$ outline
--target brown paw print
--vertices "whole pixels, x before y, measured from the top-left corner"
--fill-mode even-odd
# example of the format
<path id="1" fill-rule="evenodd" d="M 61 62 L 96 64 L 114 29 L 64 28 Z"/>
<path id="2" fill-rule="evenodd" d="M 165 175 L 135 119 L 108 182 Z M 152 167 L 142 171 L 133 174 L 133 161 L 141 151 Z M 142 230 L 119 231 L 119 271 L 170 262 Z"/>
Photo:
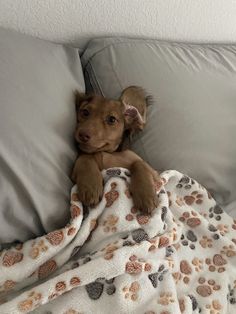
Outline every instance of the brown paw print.
<path id="1" fill-rule="evenodd" d="M 207 309 L 208 309 L 210 314 L 221 314 L 222 306 L 218 300 L 214 300 L 210 303 L 212 304 L 208 304 L 204 307 Z"/>
<path id="2" fill-rule="evenodd" d="M 74 235 L 76 232 L 76 228 L 75 227 L 71 227 L 69 224 L 66 228 L 67 230 L 67 235 L 70 236 Z"/>
<path id="3" fill-rule="evenodd" d="M 48 241 L 52 246 L 56 246 L 61 244 L 64 238 L 64 233 L 62 229 L 60 230 L 53 231 L 47 234 L 46 237 L 46 238 Z"/>
<path id="4" fill-rule="evenodd" d="M 58 296 L 66 292 L 68 289 L 67 285 L 65 281 L 60 281 L 58 282 L 57 282 L 54 288 L 54 291 L 49 295 L 48 299 L 50 300 L 54 299 Z M 72 287 L 76 287 L 76 286 L 80 285 L 81 281 L 79 277 L 72 277 L 70 280 L 70 284 Z"/>
<path id="5" fill-rule="evenodd" d="M 171 274 L 173 275 L 172 276 L 176 284 L 177 284 L 181 281 L 183 276 L 182 275 L 180 272 L 175 272 Z"/>
<path id="6" fill-rule="evenodd" d="M 196 212 L 193 211 L 189 212 L 185 211 L 179 219 L 182 222 L 187 223 L 188 226 L 192 228 L 194 228 L 200 225 L 201 224 L 201 220 L 196 216 L 198 216 Z"/>
<path id="7" fill-rule="evenodd" d="M 183 259 L 180 263 L 180 271 L 183 275 L 182 276 L 183 282 L 186 284 L 188 284 L 190 280 L 190 276 L 192 273 L 192 268 L 188 261 L 184 260 Z"/>
<path id="8" fill-rule="evenodd" d="M 159 237 L 159 236 L 148 240 L 149 243 L 151 244 L 148 250 L 150 252 L 155 252 L 157 249 L 162 248 L 166 248 L 170 246 L 170 238 L 174 235 L 172 231 L 167 235 L 170 237 L 164 236 Z"/>
<path id="9" fill-rule="evenodd" d="M 133 275 L 134 274 L 138 274 L 142 272 L 142 271 L 149 272 L 152 270 L 152 265 L 144 260 L 145 259 L 140 259 L 135 255 L 133 255 L 129 257 L 129 261 L 126 264 L 125 269 L 126 273 Z"/>
<path id="10" fill-rule="evenodd" d="M 221 289 L 221 286 L 216 284 L 215 280 L 211 279 L 210 278 L 207 282 L 206 279 L 204 277 L 200 277 L 198 281 L 199 284 L 201 284 L 197 286 L 196 291 L 200 296 L 204 297 L 208 297 L 215 291 L 217 291 Z"/>
<path id="11" fill-rule="evenodd" d="M 29 255 L 32 259 L 36 259 L 40 254 L 40 253 L 45 252 L 48 250 L 48 246 L 46 245 L 45 244 L 44 239 L 42 239 L 37 242 L 33 242 L 32 244 L 32 248 L 30 250 Z"/>
<path id="12" fill-rule="evenodd" d="M 119 218 L 119 217 L 115 215 L 111 214 L 112 215 L 107 216 L 105 220 L 104 220 L 102 224 L 103 226 L 103 231 L 107 233 L 109 232 L 113 232 L 113 233 L 117 231 L 116 223 L 117 225 Z"/>
<path id="13" fill-rule="evenodd" d="M 111 243 L 109 244 L 104 248 L 100 251 L 104 251 L 104 258 L 105 260 L 109 260 L 113 258 L 114 256 L 114 252 L 119 248 L 115 243 Z"/>
<path id="14" fill-rule="evenodd" d="M 235 247 L 232 245 L 228 245 L 230 246 L 223 246 L 223 247 L 220 253 L 223 255 L 224 255 L 230 258 L 230 257 L 234 257 L 236 254 Z"/>
<path id="15" fill-rule="evenodd" d="M 174 272 L 172 275 L 174 279 L 176 284 L 177 284 L 181 281 L 183 281 L 183 283 L 188 284 L 189 284 L 190 278 L 188 275 L 181 274 L 181 272 Z"/>
<path id="16" fill-rule="evenodd" d="M 70 285 L 74 287 L 80 285 L 81 283 L 81 281 L 79 277 L 74 276 L 74 278 L 73 276 L 70 280 Z"/>
<path id="17" fill-rule="evenodd" d="M 124 286 L 122 290 L 124 294 L 125 299 L 129 299 L 133 301 L 137 301 L 138 297 L 138 293 L 140 289 L 140 285 L 138 281 L 133 281 L 135 282 L 132 282 L 130 286 Z"/>
<path id="18" fill-rule="evenodd" d="M 213 272 L 218 271 L 216 272 L 221 273 L 225 271 L 225 267 L 222 267 L 227 264 L 227 261 L 219 254 L 215 254 L 213 257 L 213 259 L 210 258 L 206 258 L 205 262 L 208 267 L 209 271 Z"/>
<path id="19" fill-rule="evenodd" d="M 56 261 L 52 260 L 48 260 L 48 261 L 41 265 L 38 270 L 38 278 L 41 279 L 48 277 L 49 275 L 57 269 L 57 265 Z"/>
<path id="20" fill-rule="evenodd" d="M 34 291 L 28 293 L 27 299 L 24 300 L 18 303 L 18 308 L 20 311 L 21 312 L 27 312 L 31 311 L 31 310 L 39 305 L 41 305 L 40 304 L 42 300 L 42 294 Z"/>
<path id="21" fill-rule="evenodd" d="M 61 281 L 59 282 L 55 285 L 54 289 L 50 294 L 48 297 L 48 300 L 52 300 L 54 299 L 65 292 L 66 292 L 67 288 L 65 281 Z"/>
<path id="22" fill-rule="evenodd" d="M 196 272 L 200 272 L 203 268 L 203 260 L 201 260 L 195 257 L 192 261 L 192 265 L 193 265 Z"/>
<path id="23" fill-rule="evenodd" d="M 218 226 L 216 227 L 220 234 L 223 236 L 227 233 L 229 232 L 229 226 L 224 224 L 218 224 L 220 225 L 216 225 Z"/>
<path id="24" fill-rule="evenodd" d="M 117 183 L 113 182 L 112 182 L 110 186 L 111 186 L 111 190 L 105 194 L 106 203 L 106 207 L 108 207 L 112 206 L 114 202 L 118 199 L 119 195 L 119 193 L 120 192 L 116 191 Z"/>
<path id="25" fill-rule="evenodd" d="M 134 207 L 132 207 L 129 214 L 127 215 L 126 216 L 126 220 L 129 221 L 133 221 L 135 218 L 139 224 L 142 225 L 148 224 L 151 217 L 151 215 L 137 214 L 138 212 L 136 208 Z"/>
<path id="26" fill-rule="evenodd" d="M 187 205 L 191 205 L 195 203 L 199 205 L 203 203 L 203 194 L 201 194 L 197 191 L 194 191 L 189 195 L 184 196 L 184 200 Z"/>
<path id="27" fill-rule="evenodd" d="M 21 252 L 17 252 L 12 250 L 9 250 L 3 255 L 2 260 L 2 265 L 5 267 L 10 267 L 17 263 L 21 262 L 23 258 L 23 254 Z"/>
<path id="28" fill-rule="evenodd" d="M 203 249 L 204 248 L 212 248 L 213 244 L 212 245 L 213 241 L 213 240 L 204 235 L 199 242 Z"/>
<path id="29" fill-rule="evenodd" d="M 138 211 L 135 207 L 132 207 L 129 214 L 126 216 L 126 220 L 129 221 L 133 221 L 136 217 L 136 215 Z"/>
<path id="30" fill-rule="evenodd" d="M 55 286 L 55 291 L 60 292 L 64 291 L 65 289 L 66 291 L 66 285 L 65 281 L 62 281 L 58 282 Z"/>
<path id="31" fill-rule="evenodd" d="M 11 290 L 15 287 L 16 284 L 17 283 L 11 280 L 6 280 L 2 286 L 0 288 L 0 296 L 3 292 L 7 292 Z"/>
<path id="32" fill-rule="evenodd" d="M 160 295 L 159 299 L 158 297 L 158 304 L 160 304 L 164 306 L 166 306 L 170 304 L 170 303 L 174 303 L 175 301 L 171 292 L 162 292 Z"/>
<path id="33" fill-rule="evenodd" d="M 74 219 L 80 215 L 81 211 L 80 207 L 74 204 L 73 204 L 70 209 L 71 213 L 71 218 Z"/>
<path id="34" fill-rule="evenodd" d="M 170 245 L 170 239 L 168 237 L 162 236 L 159 238 L 158 248 L 162 248 L 167 247 Z"/>

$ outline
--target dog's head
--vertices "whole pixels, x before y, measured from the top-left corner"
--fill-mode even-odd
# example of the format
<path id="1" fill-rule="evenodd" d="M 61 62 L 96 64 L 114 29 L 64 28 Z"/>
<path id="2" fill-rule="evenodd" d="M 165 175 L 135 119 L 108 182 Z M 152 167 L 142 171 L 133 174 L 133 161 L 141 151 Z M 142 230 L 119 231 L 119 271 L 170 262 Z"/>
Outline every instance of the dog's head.
<path id="1" fill-rule="evenodd" d="M 77 92 L 76 95 L 76 103 L 77 125 L 75 133 L 75 138 L 81 150 L 86 153 L 93 153 L 102 151 L 107 152 L 113 152 L 117 150 L 123 140 L 125 131 L 132 134 L 143 129 L 146 122 L 146 113 L 148 101 L 149 98 L 141 87 L 131 86 L 123 91 L 119 99 L 120 100 L 110 100 L 98 95 L 88 95 Z"/>

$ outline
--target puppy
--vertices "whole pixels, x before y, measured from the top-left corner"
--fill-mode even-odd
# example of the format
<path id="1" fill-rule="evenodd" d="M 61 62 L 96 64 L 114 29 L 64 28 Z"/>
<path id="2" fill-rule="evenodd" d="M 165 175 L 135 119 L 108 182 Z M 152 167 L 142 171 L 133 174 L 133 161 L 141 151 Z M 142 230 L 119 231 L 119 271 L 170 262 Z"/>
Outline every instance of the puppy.
<path id="1" fill-rule="evenodd" d="M 77 124 L 75 132 L 75 139 L 81 152 L 75 164 L 72 175 L 72 180 L 78 185 L 78 194 L 81 201 L 84 205 L 93 207 L 99 203 L 103 193 L 103 179 L 100 170 L 112 167 L 123 167 L 129 169 L 131 173 L 131 180 L 130 189 L 135 207 L 142 212 L 149 213 L 157 206 L 157 201 L 155 185 L 158 180 L 158 173 L 154 170 L 136 154 L 126 148 L 128 139 L 135 133 L 143 130 L 146 122 L 146 115 L 149 98 L 141 87 L 131 86 L 124 90 L 118 100 L 111 100 L 99 95 L 88 95 L 76 92 L 76 106 Z"/>

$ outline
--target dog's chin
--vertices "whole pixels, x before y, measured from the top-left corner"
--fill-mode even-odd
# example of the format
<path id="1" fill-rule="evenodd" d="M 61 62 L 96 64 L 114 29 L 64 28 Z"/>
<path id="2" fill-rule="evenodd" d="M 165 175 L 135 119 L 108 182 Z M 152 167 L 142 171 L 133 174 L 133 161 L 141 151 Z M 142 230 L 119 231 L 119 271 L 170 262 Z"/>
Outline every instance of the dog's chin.
<path id="1" fill-rule="evenodd" d="M 83 144 L 78 144 L 78 147 L 82 152 L 90 154 L 93 153 L 97 152 L 97 148 L 93 147 Z"/>
<path id="2" fill-rule="evenodd" d="M 78 145 L 79 149 L 85 153 L 90 154 L 92 154 L 98 152 L 109 152 L 109 153 L 113 152 L 118 148 L 116 147 L 110 147 L 110 145 L 106 144 L 102 145 L 98 147 L 96 147 L 86 144 L 82 143 L 78 143 Z"/>
<path id="3" fill-rule="evenodd" d="M 85 153 L 90 154 L 95 153 L 101 151 L 103 151 L 103 147 L 104 149 L 106 145 L 102 145 L 98 147 L 83 143 L 78 143 L 78 145 L 79 149 Z"/>

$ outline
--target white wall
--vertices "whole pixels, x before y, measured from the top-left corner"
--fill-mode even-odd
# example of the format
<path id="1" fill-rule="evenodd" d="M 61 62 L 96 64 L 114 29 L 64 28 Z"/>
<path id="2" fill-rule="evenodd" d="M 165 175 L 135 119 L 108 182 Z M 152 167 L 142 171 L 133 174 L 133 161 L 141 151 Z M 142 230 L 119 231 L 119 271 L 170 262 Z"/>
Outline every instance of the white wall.
<path id="1" fill-rule="evenodd" d="M 109 35 L 124 35 L 132 37 L 136 36 L 141 37 L 149 37 L 185 41 L 193 41 L 236 42 L 236 0 L 0 0 L 0 25 L 10 28 L 42 38 L 49 39 L 58 42 L 66 42 L 82 47 L 86 43 L 88 38 Z"/>

